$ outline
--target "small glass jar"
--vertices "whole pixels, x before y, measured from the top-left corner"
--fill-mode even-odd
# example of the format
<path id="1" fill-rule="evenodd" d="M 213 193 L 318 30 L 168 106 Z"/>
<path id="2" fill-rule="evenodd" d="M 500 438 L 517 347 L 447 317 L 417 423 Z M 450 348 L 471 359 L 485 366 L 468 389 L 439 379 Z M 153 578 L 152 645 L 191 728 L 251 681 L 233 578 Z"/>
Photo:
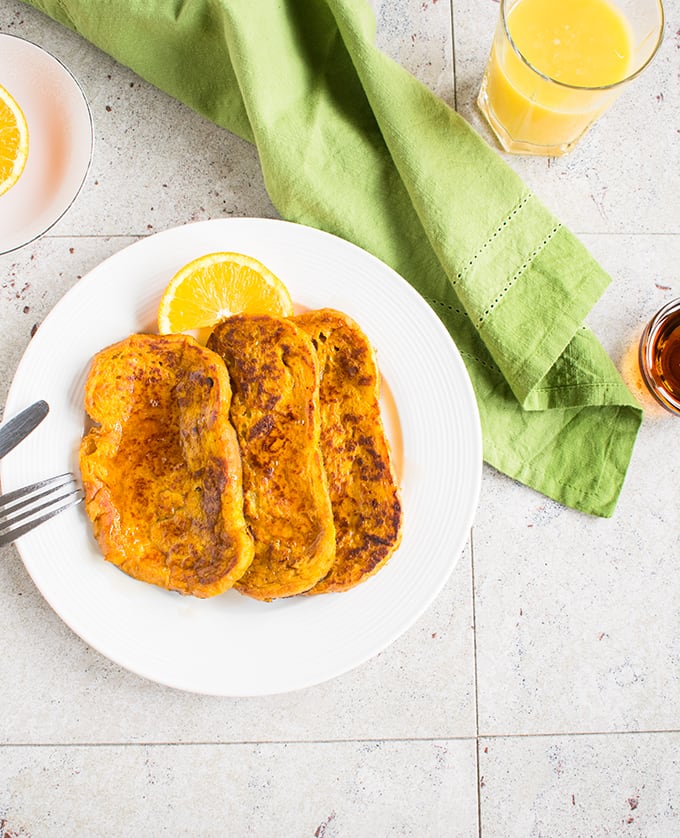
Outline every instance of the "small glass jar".
<path id="1" fill-rule="evenodd" d="M 665 408 L 672 413 L 680 416 L 680 299 L 676 299 L 667 304 L 657 312 L 647 325 L 641 337 L 639 351 L 639 364 L 644 381 L 654 398 Z"/>

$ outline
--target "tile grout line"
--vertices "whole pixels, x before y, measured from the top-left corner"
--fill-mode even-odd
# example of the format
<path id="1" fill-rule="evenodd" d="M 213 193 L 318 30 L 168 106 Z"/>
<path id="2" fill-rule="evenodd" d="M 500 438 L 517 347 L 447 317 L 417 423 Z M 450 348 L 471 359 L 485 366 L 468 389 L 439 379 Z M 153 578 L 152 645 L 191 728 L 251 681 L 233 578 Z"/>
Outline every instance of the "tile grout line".
<path id="1" fill-rule="evenodd" d="M 455 111 L 458 112 L 457 87 L 456 62 L 455 29 L 454 18 L 454 0 L 450 0 L 449 4 L 450 12 L 450 27 L 451 49 L 452 71 L 453 93 L 453 106 Z"/>
<path id="2" fill-rule="evenodd" d="M 477 742 L 480 738 L 496 740 L 521 740 L 593 736 L 596 737 L 654 735 L 680 735 L 680 729 L 671 728 L 630 731 L 621 731 L 552 732 L 515 734 L 482 734 L 478 736 L 403 737 L 362 738 L 342 739 L 261 739 L 172 741 L 168 740 L 131 741 L 17 742 L 0 742 L 0 751 L 4 748 L 77 748 L 92 747 L 115 748 L 134 747 L 173 747 L 256 746 L 283 745 L 288 746 L 365 744 L 369 743 L 384 744 L 436 743 L 457 742 Z"/>
<path id="3" fill-rule="evenodd" d="M 487 733 L 479 735 L 486 739 L 494 739 L 498 740 L 505 739 L 513 740 L 547 738 L 584 737 L 630 736 L 645 735 L 657 735 L 680 734 L 680 728 L 663 728 L 651 729 L 627 730 L 612 730 L 608 731 L 604 730 L 582 731 L 550 731 L 512 734 L 500 733 Z"/>
<path id="4" fill-rule="evenodd" d="M 478 836 L 481 838 L 482 833 L 481 802 L 480 750 L 479 731 L 479 705 L 477 659 L 477 652 L 475 587 L 474 556 L 474 527 L 470 528 L 470 560 L 471 578 L 470 582 L 471 588 L 472 620 L 473 646 L 473 674 L 475 721 L 475 758 L 477 785 L 476 792 L 477 802 Z"/>
<path id="5" fill-rule="evenodd" d="M 39 241 L 51 241 L 82 239 L 114 239 L 133 238 L 140 239 L 147 238 L 171 228 L 160 227 L 152 232 L 146 231 L 110 232 L 46 233 L 39 237 Z M 606 231 L 579 230 L 572 227 L 572 232 L 577 236 L 600 237 L 651 238 L 676 238 L 680 235 L 680 231 L 643 232 L 630 230 L 619 231 L 615 230 Z M 218 216 L 204 220 L 240 219 L 253 216 Z M 271 220 L 287 220 L 277 216 L 265 216 Z M 453 89 L 454 103 L 457 97 L 454 77 Z M 16 250 L 9 253 L 0 254 L 0 258 L 15 254 Z M 455 64 L 455 50 L 452 58 Z"/>
<path id="6" fill-rule="evenodd" d="M 476 618 L 475 605 L 474 549 L 474 542 L 473 537 L 474 527 L 471 527 L 469 539 L 470 545 L 470 557 L 472 620 L 473 650 L 473 682 L 475 726 L 475 762 L 476 782 L 477 828 L 478 838 L 482 838 L 481 811 L 480 761 L 479 754 L 479 716 L 477 670 Z M 458 112 L 456 57 L 455 19 L 454 0 L 449 0 L 450 20 L 450 33 L 453 93 L 453 109 Z"/>

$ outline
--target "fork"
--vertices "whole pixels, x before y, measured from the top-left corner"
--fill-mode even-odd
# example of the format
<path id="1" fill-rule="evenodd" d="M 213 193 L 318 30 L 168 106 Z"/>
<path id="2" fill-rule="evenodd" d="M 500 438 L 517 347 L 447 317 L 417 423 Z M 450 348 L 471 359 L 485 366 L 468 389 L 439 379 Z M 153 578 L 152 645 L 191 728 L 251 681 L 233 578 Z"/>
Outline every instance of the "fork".
<path id="1" fill-rule="evenodd" d="M 61 512 L 81 502 L 84 496 L 72 473 L 65 473 L 55 477 L 43 480 L 19 489 L 0 495 L 0 547 L 10 543 Z"/>

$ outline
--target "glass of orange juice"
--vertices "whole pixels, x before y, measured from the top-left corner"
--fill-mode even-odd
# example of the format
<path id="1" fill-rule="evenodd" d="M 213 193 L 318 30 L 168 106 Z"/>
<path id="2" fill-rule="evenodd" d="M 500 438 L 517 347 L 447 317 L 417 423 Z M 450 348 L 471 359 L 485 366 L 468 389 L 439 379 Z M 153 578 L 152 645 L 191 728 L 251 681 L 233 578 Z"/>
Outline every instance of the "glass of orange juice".
<path id="1" fill-rule="evenodd" d="M 558 156 L 569 152 L 598 117 L 608 108 L 624 87 L 650 63 L 662 41 L 664 15 L 661 0 L 500 0 L 500 16 L 478 99 L 478 105 L 505 150 L 512 153 Z"/>

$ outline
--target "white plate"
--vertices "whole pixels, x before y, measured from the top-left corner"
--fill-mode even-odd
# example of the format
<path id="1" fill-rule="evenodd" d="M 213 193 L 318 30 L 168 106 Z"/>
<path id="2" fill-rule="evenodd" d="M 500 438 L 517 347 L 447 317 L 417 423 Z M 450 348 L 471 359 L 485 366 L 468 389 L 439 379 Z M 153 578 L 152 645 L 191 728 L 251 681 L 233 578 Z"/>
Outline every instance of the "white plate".
<path id="1" fill-rule="evenodd" d="M 388 429 L 400 471 L 405 519 L 402 545 L 384 569 L 360 586 L 345 593 L 261 603 L 232 591 L 210 600 L 187 599 L 129 578 L 101 557 L 82 506 L 64 513 L 19 540 L 18 547 L 28 571 L 51 606 L 81 638 L 115 662 L 154 681 L 194 692 L 224 695 L 261 695 L 288 691 L 322 682 L 354 667 L 378 653 L 414 623 L 441 590 L 464 547 L 478 502 L 482 461 L 481 434 L 473 390 L 458 351 L 437 316 L 408 283 L 377 259 L 344 240 L 310 228 L 275 220 L 229 219 L 202 222 L 159 233 L 120 251 L 82 278 L 51 312 L 33 338 L 15 375 L 5 413 L 7 417 L 39 398 L 47 399 L 52 409 L 40 427 L 2 461 L 3 490 L 77 467 L 77 450 L 84 426 L 83 389 L 90 359 L 97 351 L 135 331 L 153 328 L 160 294 L 175 271 L 196 256 L 218 250 L 236 250 L 258 257 L 286 283 L 296 303 L 311 308 L 330 306 L 344 311 L 357 320 L 375 346 L 386 387 L 384 402 Z"/>
<path id="2" fill-rule="evenodd" d="M 85 180 L 92 156 L 93 132 L 90 112 L 82 90 L 67 68 L 54 57 L 33 43 L 12 35 L 0 34 L 0 82 L 15 98 L 25 114 L 29 131 L 29 154 L 25 169 L 17 183 L 0 198 L 0 254 L 9 252 L 37 238 L 56 223 L 73 203 Z"/>

